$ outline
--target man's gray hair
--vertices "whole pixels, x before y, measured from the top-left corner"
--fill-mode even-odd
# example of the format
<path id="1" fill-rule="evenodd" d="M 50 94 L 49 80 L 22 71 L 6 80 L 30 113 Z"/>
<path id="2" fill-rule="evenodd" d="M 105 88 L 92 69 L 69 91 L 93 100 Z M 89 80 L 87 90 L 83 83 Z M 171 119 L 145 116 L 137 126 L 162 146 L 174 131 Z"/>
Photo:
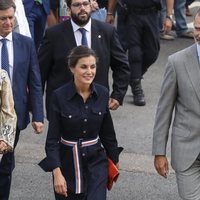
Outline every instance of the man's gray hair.
<path id="1" fill-rule="evenodd" d="M 0 10 L 4 10 L 8 9 L 12 7 L 15 9 L 13 10 L 16 10 L 16 6 L 13 0 L 0 0 Z"/>

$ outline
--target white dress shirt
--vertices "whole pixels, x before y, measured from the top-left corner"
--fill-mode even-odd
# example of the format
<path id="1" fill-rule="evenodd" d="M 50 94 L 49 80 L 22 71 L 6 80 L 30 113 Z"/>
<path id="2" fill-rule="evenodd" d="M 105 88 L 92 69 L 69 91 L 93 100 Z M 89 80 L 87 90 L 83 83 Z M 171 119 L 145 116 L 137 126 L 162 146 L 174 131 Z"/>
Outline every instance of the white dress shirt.
<path id="1" fill-rule="evenodd" d="M 31 35 L 28 22 L 26 17 L 24 8 L 22 0 L 15 0 L 16 9 L 15 14 L 16 19 L 17 23 L 15 29 L 14 27 L 14 31 L 15 31 L 21 34 L 26 36 L 31 37 Z"/>
<path id="2" fill-rule="evenodd" d="M 13 43 L 12 32 L 6 36 L 5 39 L 7 39 L 7 44 L 6 42 L 7 46 L 9 61 L 9 70 L 11 82 L 12 84 L 13 70 L 14 55 L 13 50 Z M 1 56 L 2 43 L 1 41 L 0 44 L 0 54 Z M 0 60 L 0 65 L 2 69 L 1 60 L 0 58 Z M 0 35 L 0 40 L 3 39 L 2 35 L 1 37 Z"/>
<path id="3" fill-rule="evenodd" d="M 81 44 L 82 35 L 80 31 L 77 29 L 82 28 L 84 28 L 86 31 L 87 43 L 88 41 L 88 47 L 92 48 L 91 47 L 91 18 L 88 23 L 83 27 L 78 26 L 75 22 L 74 23 L 72 19 L 71 18 L 71 22 L 74 33 L 75 38 L 77 46 L 80 46 Z"/>
<path id="4" fill-rule="evenodd" d="M 200 46 L 197 42 L 197 50 L 199 65 L 200 63 Z"/>

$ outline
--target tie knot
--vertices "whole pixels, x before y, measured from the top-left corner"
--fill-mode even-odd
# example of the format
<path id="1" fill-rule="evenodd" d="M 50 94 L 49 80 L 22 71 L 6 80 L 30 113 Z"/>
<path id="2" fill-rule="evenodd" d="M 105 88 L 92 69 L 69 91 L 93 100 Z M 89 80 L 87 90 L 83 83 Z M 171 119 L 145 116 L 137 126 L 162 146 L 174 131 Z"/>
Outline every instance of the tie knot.
<path id="1" fill-rule="evenodd" d="M 83 36 L 86 32 L 85 28 L 79 28 L 79 32 L 80 31 Z"/>
<path id="2" fill-rule="evenodd" d="M 0 40 L 1 41 L 3 45 L 5 45 L 7 41 L 8 40 L 4 38 Z"/>

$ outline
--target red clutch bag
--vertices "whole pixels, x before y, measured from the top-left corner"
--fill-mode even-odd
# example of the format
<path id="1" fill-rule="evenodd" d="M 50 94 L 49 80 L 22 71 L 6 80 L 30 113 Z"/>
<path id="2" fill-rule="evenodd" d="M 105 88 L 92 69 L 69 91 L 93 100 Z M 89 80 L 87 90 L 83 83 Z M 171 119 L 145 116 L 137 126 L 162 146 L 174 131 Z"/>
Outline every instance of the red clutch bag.
<path id="1" fill-rule="evenodd" d="M 119 171 L 115 164 L 114 164 L 110 158 L 108 158 L 108 178 L 107 189 L 110 190 L 112 189 L 113 183 L 117 181 L 119 175 Z"/>

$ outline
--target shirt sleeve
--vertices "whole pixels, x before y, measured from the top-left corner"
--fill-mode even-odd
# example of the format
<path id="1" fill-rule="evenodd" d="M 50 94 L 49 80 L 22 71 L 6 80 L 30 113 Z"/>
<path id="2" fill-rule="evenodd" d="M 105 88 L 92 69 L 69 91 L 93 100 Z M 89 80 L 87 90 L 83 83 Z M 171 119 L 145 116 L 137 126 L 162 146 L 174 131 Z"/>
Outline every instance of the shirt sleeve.
<path id="1" fill-rule="evenodd" d="M 40 167 L 45 171 L 51 171 L 56 168 L 59 167 L 61 167 L 60 154 L 60 140 L 61 136 L 60 131 L 60 114 L 57 108 L 57 103 L 56 96 L 54 95 L 52 95 L 50 111 L 49 112 L 49 125 L 46 142 L 45 146 L 46 156 L 39 164 Z"/>
<path id="2" fill-rule="evenodd" d="M 122 147 L 118 147 L 118 144 L 115 131 L 114 128 L 113 123 L 110 112 L 108 106 L 107 108 L 107 112 L 104 116 L 99 136 L 102 143 L 106 151 L 107 156 L 112 160 L 115 164 L 118 163 L 119 159 L 119 155 L 123 149 Z"/>

